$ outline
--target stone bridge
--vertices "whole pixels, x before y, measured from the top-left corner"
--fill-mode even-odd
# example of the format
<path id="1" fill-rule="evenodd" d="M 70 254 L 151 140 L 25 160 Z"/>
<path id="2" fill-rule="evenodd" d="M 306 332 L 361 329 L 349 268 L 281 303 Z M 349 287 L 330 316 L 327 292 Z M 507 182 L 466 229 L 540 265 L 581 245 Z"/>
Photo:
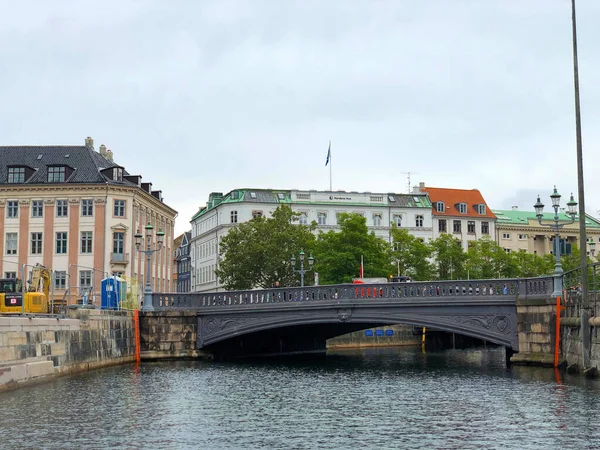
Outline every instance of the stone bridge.
<path id="1" fill-rule="evenodd" d="M 552 276 L 527 279 L 476 280 L 396 283 L 359 285 L 351 284 L 206 293 L 153 294 L 154 312 L 146 313 L 147 317 L 158 317 L 176 314 L 184 315 L 194 322 L 195 350 L 202 350 L 225 356 L 260 354 L 277 354 L 324 350 L 326 339 L 367 328 L 395 324 L 402 324 L 423 327 L 465 335 L 502 345 L 515 352 L 520 351 L 519 331 L 529 331 L 519 323 L 528 321 L 517 314 L 518 305 L 548 305 L 553 288 Z"/>

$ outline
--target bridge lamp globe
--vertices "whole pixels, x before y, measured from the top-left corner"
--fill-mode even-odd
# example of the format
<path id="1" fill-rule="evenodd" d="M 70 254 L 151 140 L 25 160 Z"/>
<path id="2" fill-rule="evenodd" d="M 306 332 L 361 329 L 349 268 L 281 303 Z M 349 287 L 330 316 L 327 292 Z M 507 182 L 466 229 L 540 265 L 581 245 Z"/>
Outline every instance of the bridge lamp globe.
<path id="1" fill-rule="evenodd" d="M 305 256 L 304 252 L 303 251 L 302 249 L 299 254 L 299 259 L 301 263 L 304 262 Z"/>
<path id="2" fill-rule="evenodd" d="M 308 259 L 309 267 L 311 270 L 314 264 L 314 259 L 312 255 L 313 254 L 310 254 Z"/>
<path id="3" fill-rule="evenodd" d="M 543 216 L 543 211 L 544 205 L 541 201 L 540 197 L 538 194 L 537 201 L 534 205 L 536 215 L 539 221 L 540 220 L 541 220 Z"/>
<path id="4" fill-rule="evenodd" d="M 296 259 L 293 255 L 290 259 L 290 262 L 293 267 L 295 267 L 296 261 Z"/>
<path id="5" fill-rule="evenodd" d="M 574 219 L 577 213 L 577 207 L 578 203 L 574 200 L 573 194 L 571 193 L 570 199 L 567 203 L 568 209 L 568 213 L 574 221 Z"/>
<path id="6" fill-rule="evenodd" d="M 139 230 L 138 231 L 134 236 L 135 240 L 135 245 L 137 250 L 139 251 L 140 245 L 141 245 L 143 236 Z"/>
<path id="7" fill-rule="evenodd" d="M 552 207 L 554 208 L 555 212 L 558 212 L 560 205 L 560 200 L 561 196 L 558 192 L 556 186 L 554 186 L 554 188 L 553 192 L 550 196 L 552 203 Z"/>
<path id="8" fill-rule="evenodd" d="M 158 247 L 161 248 L 164 243 L 164 240 L 165 234 L 160 227 L 157 233 L 156 232 Z"/>
<path id="9" fill-rule="evenodd" d="M 151 237 L 153 229 L 153 227 L 150 222 L 145 226 L 145 230 L 146 238 L 148 239 Z"/>

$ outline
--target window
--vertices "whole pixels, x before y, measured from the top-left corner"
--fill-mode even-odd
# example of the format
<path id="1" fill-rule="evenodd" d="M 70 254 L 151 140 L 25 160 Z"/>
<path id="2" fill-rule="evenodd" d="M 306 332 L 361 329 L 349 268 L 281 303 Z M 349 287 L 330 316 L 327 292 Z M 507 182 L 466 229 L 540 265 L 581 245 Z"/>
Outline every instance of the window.
<path id="1" fill-rule="evenodd" d="M 401 227 L 402 225 L 402 216 L 399 214 L 395 214 L 394 213 L 393 218 L 392 222 L 398 227 Z"/>
<path id="2" fill-rule="evenodd" d="M 5 272 L 5 278 L 12 279 L 16 279 L 16 272 L 12 271 L 8 272 Z"/>
<path id="3" fill-rule="evenodd" d="M 319 212 L 317 215 L 318 223 L 320 225 L 326 225 L 327 223 L 327 213 L 323 212 Z"/>
<path id="4" fill-rule="evenodd" d="M 255 219 L 263 216 L 263 211 L 261 210 L 253 210 L 252 213 L 252 217 Z"/>
<path id="5" fill-rule="evenodd" d="M 6 255 L 16 255 L 17 253 L 17 233 L 6 233 Z"/>
<path id="6" fill-rule="evenodd" d="M 55 271 L 54 276 L 54 287 L 57 289 L 66 289 L 66 271 Z"/>
<path id="7" fill-rule="evenodd" d="M 90 270 L 81 270 L 79 273 L 79 282 L 80 290 L 83 289 L 88 289 L 91 287 L 92 271 Z"/>
<path id="8" fill-rule="evenodd" d="M 31 233 L 31 254 L 41 254 L 42 252 L 42 233 L 40 232 L 34 232 L 36 233 Z"/>
<path id="9" fill-rule="evenodd" d="M 32 217 L 37 218 L 39 218 L 43 217 L 43 201 L 41 200 L 33 200 L 32 203 L 31 209 Z"/>
<path id="10" fill-rule="evenodd" d="M 336 215 L 336 224 L 338 224 L 339 225 L 341 220 L 342 214 L 346 214 L 343 212 L 337 212 Z"/>
<path id="11" fill-rule="evenodd" d="M 48 168 L 48 182 L 64 182 L 65 180 L 65 167 L 63 166 L 51 166 L 49 167 Z"/>
<path id="12" fill-rule="evenodd" d="M 7 218 L 18 218 L 18 201 L 8 201 L 7 204 Z"/>
<path id="13" fill-rule="evenodd" d="M 461 233 L 461 221 L 459 220 L 453 220 L 453 232 L 456 233 Z"/>
<path id="14" fill-rule="evenodd" d="M 24 183 L 25 179 L 25 168 L 23 167 L 9 167 L 8 170 L 8 178 L 7 182 L 11 184 L 16 183 Z"/>
<path id="15" fill-rule="evenodd" d="M 93 200 L 91 199 L 84 199 L 81 201 L 82 215 L 82 216 L 86 217 L 90 217 L 93 216 Z"/>
<path id="16" fill-rule="evenodd" d="M 303 225 L 307 225 L 308 223 L 308 213 L 306 212 L 301 212 L 298 218 L 299 222 L 299 224 Z"/>
<path id="17" fill-rule="evenodd" d="M 256 192 L 250 192 L 250 195 L 251 199 L 256 199 L 257 197 Z"/>
<path id="18" fill-rule="evenodd" d="M 238 216 L 237 211 L 231 211 L 230 215 L 230 219 L 231 223 L 237 223 L 238 221 Z"/>
<path id="19" fill-rule="evenodd" d="M 121 255 L 124 254 L 124 237 L 125 233 L 123 232 L 114 232 L 113 235 L 113 253 Z"/>
<path id="20" fill-rule="evenodd" d="M 123 169 L 118 167 L 114 167 L 116 168 L 113 168 L 113 172 L 112 179 L 115 181 L 122 181 L 123 171 Z"/>
<path id="21" fill-rule="evenodd" d="M 81 253 L 92 253 L 92 246 L 93 232 L 91 231 L 82 231 L 81 234 Z"/>
<path id="22" fill-rule="evenodd" d="M 380 214 L 373 214 L 373 225 L 376 226 L 381 226 L 382 219 L 382 215 Z"/>
<path id="23" fill-rule="evenodd" d="M 439 201 L 437 202 L 436 203 L 436 211 L 441 213 L 445 212 L 445 206 L 444 202 Z"/>
<path id="24" fill-rule="evenodd" d="M 465 203 L 459 203 L 458 205 L 458 209 L 460 214 L 467 214 L 467 204 Z"/>
<path id="25" fill-rule="evenodd" d="M 114 211 L 113 216 L 118 217 L 125 217 L 125 200 L 114 200 Z"/>
<path id="26" fill-rule="evenodd" d="M 285 198 L 284 194 L 282 193 L 278 193 L 277 195 L 279 200 L 284 200 Z"/>
<path id="27" fill-rule="evenodd" d="M 67 252 L 67 232 L 57 232 L 56 235 L 56 253 L 59 254 L 66 254 Z"/>
<path id="28" fill-rule="evenodd" d="M 415 226 L 418 227 L 423 227 L 424 221 L 424 216 L 422 215 L 416 215 L 415 218 Z"/>
<path id="29" fill-rule="evenodd" d="M 388 198 L 389 202 L 395 202 L 395 197 L 391 195 L 389 195 Z"/>
<path id="30" fill-rule="evenodd" d="M 507 254 L 511 252 L 511 249 L 507 248 L 504 248 L 505 253 L 507 253 Z"/>
<path id="31" fill-rule="evenodd" d="M 467 221 L 467 232 L 471 234 L 475 234 L 475 221 Z"/>
<path id="32" fill-rule="evenodd" d="M 519 240 L 527 240 L 528 236 L 527 234 L 519 234 L 518 237 Z"/>
<path id="33" fill-rule="evenodd" d="M 57 217 L 67 217 L 68 215 L 68 205 L 67 200 L 57 200 L 56 203 L 56 207 Z"/>
<path id="34" fill-rule="evenodd" d="M 481 223 L 481 233 L 485 235 L 488 235 L 489 233 L 489 222 L 486 221 Z"/>
<path id="35" fill-rule="evenodd" d="M 510 239 L 511 237 L 510 233 L 503 233 L 502 235 L 502 239 Z"/>
<path id="36" fill-rule="evenodd" d="M 477 212 L 481 215 L 485 215 L 486 213 L 486 205 L 484 204 L 480 204 L 476 205 Z"/>
<path id="37" fill-rule="evenodd" d="M 441 219 L 438 223 L 438 231 L 442 233 L 448 232 L 447 231 L 447 222 L 445 219 Z"/>

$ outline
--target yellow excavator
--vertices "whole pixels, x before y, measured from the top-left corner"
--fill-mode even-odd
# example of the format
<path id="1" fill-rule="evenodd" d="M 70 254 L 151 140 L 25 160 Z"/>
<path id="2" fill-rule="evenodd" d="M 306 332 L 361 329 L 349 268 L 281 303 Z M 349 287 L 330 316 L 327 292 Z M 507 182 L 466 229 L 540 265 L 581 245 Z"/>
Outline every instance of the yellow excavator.
<path id="1" fill-rule="evenodd" d="M 43 313 L 50 313 L 49 296 L 49 292 L 51 280 L 50 270 L 44 266 L 36 265 L 32 270 L 29 286 L 24 293 L 20 287 L 20 280 L 14 279 L 0 279 L 0 314 Z"/>

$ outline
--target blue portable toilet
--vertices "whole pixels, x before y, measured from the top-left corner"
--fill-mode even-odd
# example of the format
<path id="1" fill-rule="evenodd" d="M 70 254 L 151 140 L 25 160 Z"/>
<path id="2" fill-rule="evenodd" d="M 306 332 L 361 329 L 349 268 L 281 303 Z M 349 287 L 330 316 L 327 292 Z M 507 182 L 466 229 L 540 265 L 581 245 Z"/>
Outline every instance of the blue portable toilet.
<path id="1" fill-rule="evenodd" d="M 101 309 L 107 309 L 118 310 L 120 302 L 126 298 L 126 281 L 119 277 L 114 276 L 106 278 L 101 281 L 101 286 L 102 290 L 101 297 Z"/>

